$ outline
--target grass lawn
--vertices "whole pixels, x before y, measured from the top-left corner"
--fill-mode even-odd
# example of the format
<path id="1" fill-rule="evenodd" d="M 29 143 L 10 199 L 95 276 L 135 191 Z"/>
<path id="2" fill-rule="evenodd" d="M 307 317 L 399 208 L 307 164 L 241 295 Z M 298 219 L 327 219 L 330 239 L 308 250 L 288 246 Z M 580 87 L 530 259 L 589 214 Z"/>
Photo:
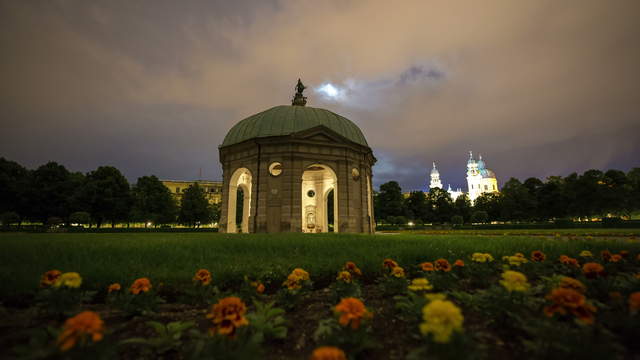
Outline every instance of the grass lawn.
<path id="1" fill-rule="evenodd" d="M 552 231 L 546 236 L 531 236 L 525 231 L 509 231 L 507 235 L 499 235 L 490 230 L 469 234 L 457 232 L 434 234 L 407 233 L 383 235 L 310 234 L 226 234 L 204 233 L 50 234 L 4 233 L 0 234 L 0 297 L 33 292 L 37 287 L 40 275 L 50 269 L 79 272 L 88 288 L 102 289 L 112 282 L 127 284 L 136 278 L 145 276 L 169 286 L 179 286 L 190 282 L 194 272 L 201 267 L 212 271 L 214 282 L 223 287 L 239 282 L 246 275 L 282 281 L 295 266 L 309 270 L 315 282 L 326 283 L 333 281 L 336 271 L 347 261 L 355 261 L 371 279 L 380 275 L 380 264 L 384 258 L 394 258 L 401 264 L 414 264 L 442 257 L 452 260 L 457 258 L 468 259 L 473 252 L 490 252 L 497 258 L 517 252 L 529 253 L 534 250 L 542 250 L 553 260 L 563 253 L 574 257 L 582 250 L 590 250 L 595 253 L 607 249 L 615 252 L 624 249 L 634 252 L 640 250 L 640 244 L 631 235 L 640 234 L 640 230 L 625 229 L 620 233 L 606 228 L 608 236 L 573 236 L 581 234 L 597 234 L 591 229 L 581 233 L 573 229 L 572 236 L 557 236 Z"/>

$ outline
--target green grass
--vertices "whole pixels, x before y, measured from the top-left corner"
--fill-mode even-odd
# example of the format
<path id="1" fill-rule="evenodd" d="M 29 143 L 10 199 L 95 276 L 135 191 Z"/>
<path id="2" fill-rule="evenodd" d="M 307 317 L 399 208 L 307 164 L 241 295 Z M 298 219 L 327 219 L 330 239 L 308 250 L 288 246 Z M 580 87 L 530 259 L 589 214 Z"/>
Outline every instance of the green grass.
<path id="1" fill-rule="evenodd" d="M 411 234 L 371 235 L 323 234 L 312 235 L 294 234 L 258 234 L 236 235 L 204 233 L 98 234 L 46 234 L 2 233 L 0 237 L 0 298 L 34 291 L 37 287 L 40 275 L 50 269 L 79 272 L 84 280 L 83 288 L 101 289 L 113 282 L 120 282 L 126 286 L 137 277 L 148 276 L 154 283 L 163 282 L 168 285 L 188 284 L 196 269 L 203 268 L 211 270 L 218 285 L 228 286 L 241 281 L 244 275 L 266 277 L 281 282 L 292 268 L 301 267 L 309 271 L 313 279 L 328 282 L 334 278 L 337 270 L 347 261 L 355 261 L 370 277 L 379 276 L 381 260 L 390 256 L 405 267 L 442 257 L 452 261 L 458 258 L 468 259 L 472 252 L 491 252 L 497 260 L 504 255 L 520 252 L 527 254 L 534 250 L 543 250 L 551 260 L 562 254 L 577 256 L 578 252 L 585 249 L 596 252 L 605 249 L 616 251 L 625 249 L 635 253 L 640 252 L 640 243 L 628 238 L 582 237 L 570 239 L 566 237 L 512 235 L 471 235 L 456 233 L 437 235 Z"/>

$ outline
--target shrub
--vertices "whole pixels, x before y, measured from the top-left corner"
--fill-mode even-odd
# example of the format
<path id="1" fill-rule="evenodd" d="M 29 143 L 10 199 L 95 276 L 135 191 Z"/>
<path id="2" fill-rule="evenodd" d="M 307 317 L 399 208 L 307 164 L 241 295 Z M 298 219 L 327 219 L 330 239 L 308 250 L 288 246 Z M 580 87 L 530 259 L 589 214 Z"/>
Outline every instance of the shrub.
<path id="1" fill-rule="evenodd" d="M 3 226 L 7 227 L 12 224 L 15 224 L 20 222 L 20 218 L 18 214 L 16 212 L 10 211 L 0 214 L 0 222 L 1 222 Z"/>
<path id="2" fill-rule="evenodd" d="M 477 211 L 472 214 L 471 221 L 473 223 L 486 223 L 488 220 L 488 216 L 487 212 L 483 211 Z"/>
<path id="3" fill-rule="evenodd" d="M 464 220 L 462 216 L 458 215 L 455 215 L 451 217 L 451 223 L 454 225 L 462 225 Z"/>
<path id="4" fill-rule="evenodd" d="M 75 212 L 70 215 L 69 220 L 70 223 L 74 223 L 82 225 L 85 225 L 90 224 L 90 214 L 87 212 L 79 211 L 81 212 Z"/>

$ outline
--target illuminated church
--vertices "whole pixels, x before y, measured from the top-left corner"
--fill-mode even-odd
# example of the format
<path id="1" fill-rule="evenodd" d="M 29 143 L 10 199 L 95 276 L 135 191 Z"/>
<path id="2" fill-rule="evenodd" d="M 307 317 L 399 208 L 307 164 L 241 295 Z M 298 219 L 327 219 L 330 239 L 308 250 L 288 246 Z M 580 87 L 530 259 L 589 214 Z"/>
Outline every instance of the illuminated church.
<path id="1" fill-rule="evenodd" d="M 467 163 L 467 174 L 468 196 L 472 203 L 483 193 L 491 193 L 499 191 L 496 177 L 494 172 L 486 167 L 481 155 L 477 161 L 473 157 L 471 150 L 469 153 L 469 159 Z M 437 188 L 443 188 L 439 173 L 434 162 L 430 175 L 430 189 Z M 452 190 L 450 184 L 447 190 L 453 200 L 463 194 L 462 190 L 459 188 L 456 190 Z"/>

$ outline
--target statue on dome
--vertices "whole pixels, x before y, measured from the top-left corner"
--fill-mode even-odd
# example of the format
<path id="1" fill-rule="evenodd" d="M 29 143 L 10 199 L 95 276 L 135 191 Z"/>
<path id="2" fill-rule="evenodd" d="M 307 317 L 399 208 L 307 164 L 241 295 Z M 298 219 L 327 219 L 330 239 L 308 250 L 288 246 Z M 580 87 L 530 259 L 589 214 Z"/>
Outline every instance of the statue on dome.
<path id="1" fill-rule="evenodd" d="M 306 100 L 307 98 L 302 94 L 303 92 L 307 87 L 302 83 L 300 78 L 299 78 L 296 86 L 295 87 L 296 93 L 292 101 L 292 105 L 301 106 L 305 106 L 307 101 Z"/>

